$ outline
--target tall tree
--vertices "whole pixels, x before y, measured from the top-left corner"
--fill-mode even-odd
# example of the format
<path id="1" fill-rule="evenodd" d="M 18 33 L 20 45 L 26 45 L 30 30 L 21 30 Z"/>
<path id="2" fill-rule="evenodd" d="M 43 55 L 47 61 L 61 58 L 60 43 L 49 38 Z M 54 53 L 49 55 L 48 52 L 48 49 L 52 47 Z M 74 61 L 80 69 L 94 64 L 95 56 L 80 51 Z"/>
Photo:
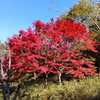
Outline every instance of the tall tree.
<path id="1" fill-rule="evenodd" d="M 86 57 L 90 58 L 89 54 L 85 55 L 81 52 L 80 51 L 86 50 L 90 50 L 97 53 L 97 51 L 95 47 L 96 44 L 97 46 L 97 42 L 92 40 L 92 36 L 93 34 L 89 32 L 87 32 L 86 28 L 81 25 L 80 23 L 76 23 L 72 20 L 70 19 L 66 21 L 61 21 L 60 19 L 56 19 L 58 20 L 54 22 L 54 21 L 52 18 L 50 23 L 44 23 L 39 20 L 32 23 L 34 24 L 35 30 L 31 30 L 33 29 L 29 27 L 26 31 L 22 30 L 18 32 L 21 34 L 17 35 L 14 35 L 11 39 L 10 37 L 6 45 L 10 45 L 8 49 L 10 49 L 12 53 L 11 56 L 11 79 L 14 78 L 18 77 L 16 76 L 21 76 L 26 73 L 29 73 L 36 72 L 37 76 L 38 74 L 39 76 L 44 74 L 45 86 L 46 87 L 47 86 L 47 82 L 48 74 L 51 73 L 55 74 L 56 73 L 60 74 L 61 77 L 61 73 L 66 72 L 71 74 L 76 78 L 83 78 L 87 76 L 85 75 L 94 75 L 96 74 L 93 69 L 94 67 L 93 62 L 84 60 L 84 57 Z M 3 64 L 8 68 L 8 58 L 6 57 Z M 77 50 L 76 45 L 78 43 L 81 45 Z"/>

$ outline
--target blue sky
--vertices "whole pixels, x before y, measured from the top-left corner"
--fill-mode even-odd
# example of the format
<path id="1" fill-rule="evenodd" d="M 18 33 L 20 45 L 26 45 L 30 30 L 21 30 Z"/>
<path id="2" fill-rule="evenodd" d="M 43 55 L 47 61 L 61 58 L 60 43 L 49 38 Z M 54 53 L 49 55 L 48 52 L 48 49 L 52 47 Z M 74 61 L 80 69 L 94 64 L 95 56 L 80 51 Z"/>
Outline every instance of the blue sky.
<path id="1" fill-rule="evenodd" d="M 19 34 L 19 30 L 27 30 L 28 26 L 32 27 L 32 22 L 39 19 L 43 22 L 50 22 L 50 19 L 53 18 L 56 20 L 56 18 L 58 18 L 61 13 L 55 12 L 54 10 L 48 9 L 51 7 L 60 11 L 65 12 L 66 8 L 67 10 L 74 5 L 75 1 L 76 0 L 0 0 L 0 39 L 2 42 L 3 43 L 8 40 L 7 39 L 9 36 L 10 38 L 14 35 L 12 34 Z M 56 6 L 51 3 L 52 2 L 56 3 Z"/>

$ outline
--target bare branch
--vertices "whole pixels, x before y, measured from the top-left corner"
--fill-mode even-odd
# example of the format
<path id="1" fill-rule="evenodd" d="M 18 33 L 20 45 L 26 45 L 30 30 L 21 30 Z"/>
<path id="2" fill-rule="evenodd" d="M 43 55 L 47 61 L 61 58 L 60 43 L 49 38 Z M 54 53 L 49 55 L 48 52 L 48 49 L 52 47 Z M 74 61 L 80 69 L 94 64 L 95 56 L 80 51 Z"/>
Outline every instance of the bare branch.
<path id="1" fill-rule="evenodd" d="M 94 5 L 96 4 L 92 1 L 94 0 L 90 0 L 90 2 Z"/>
<path id="2" fill-rule="evenodd" d="M 59 11 L 58 10 L 51 7 L 49 8 L 51 9 L 62 14 L 65 14 L 63 12 Z"/>
<path id="3" fill-rule="evenodd" d="M 99 30 L 100 30 L 100 28 L 98 24 L 93 20 L 87 11 L 84 5 L 85 4 L 82 4 L 83 7 L 85 11 L 86 15 L 87 13 L 87 17 L 89 17 L 92 22 L 96 25 Z"/>

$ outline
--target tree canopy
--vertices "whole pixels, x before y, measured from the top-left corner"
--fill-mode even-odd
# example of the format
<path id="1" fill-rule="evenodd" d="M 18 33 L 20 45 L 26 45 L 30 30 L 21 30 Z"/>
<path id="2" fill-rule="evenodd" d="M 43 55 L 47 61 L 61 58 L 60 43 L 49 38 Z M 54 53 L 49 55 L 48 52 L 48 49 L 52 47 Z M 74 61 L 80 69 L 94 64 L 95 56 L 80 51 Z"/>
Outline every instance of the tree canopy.
<path id="1" fill-rule="evenodd" d="M 89 59 L 91 56 L 87 54 L 85 54 L 81 51 L 88 50 L 90 50 L 97 53 L 99 51 L 97 51 L 95 46 L 98 45 L 97 42 L 92 40 L 93 34 L 89 32 L 87 32 L 86 28 L 79 23 L 75 23 L 72 19 L 70 19 L 66 21 L 61 21 L 60 19 L 56 19 L 58 20 L 54 22 L 54 21 L 52 18 L 50 23 L 44 23 L 39 20 L 34 22 L 33 23 L 33 27 L 35 27 L 35 30 L 31 30 L 33 29 L 29 27 L 27 30 L 28 31 L 21 30 L 19 31 L 19 35 L 15 34 L 13 37 L 8 39 L 8 42 L 6 42 L 7 46 L 8 44 L 9 46 L 8 50 L 11 50 L 12 54 L 11 55 L 11 79 L 15 78 L 26 73 L 30 73 L 35 72 L 39 76 L 43 74 L 45 74 L 47 77 L 49 73 L 54 73 L 52 74 L 59 73 L 57 74 L 63 73 L 67 73 L 65 72 L 72 74 L 74 78 L 83 78 L 87 76 L 85 75 L 94 75 L 96 74 L 93 69 L 94 69 L 94 62 L 88 60 L 84 60 L 85 57 Z M 8 66 L 8 59 L 9 58 L 5 57 L 3 65 L 4 65 L 4 69 L 6 67 L 7 70 Z M 76 45 L 77 43 L 81 45 L 77 48 Z"/>

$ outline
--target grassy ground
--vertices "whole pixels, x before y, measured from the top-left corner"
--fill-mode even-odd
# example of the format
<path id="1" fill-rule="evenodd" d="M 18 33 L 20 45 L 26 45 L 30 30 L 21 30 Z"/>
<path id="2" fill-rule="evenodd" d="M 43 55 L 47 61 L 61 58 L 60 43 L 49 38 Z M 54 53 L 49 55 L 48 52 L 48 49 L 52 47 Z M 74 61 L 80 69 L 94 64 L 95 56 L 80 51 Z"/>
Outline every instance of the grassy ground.
<path id="1" fill-rule="evenodd" d="M 78 80 L 78 81 L 74 79 L 75 80 L 67 81 L 63 81 L 62 85 L 60 87 L 58 82 L 54 83 L 54 81 L 49 81 L 48 84 L 47 88 L 45 89 L 44 90 L 43 79 L 39 78 L 38 77 L 37 81 L 32 80 L 30 81 L 25 82 L 22 86 L 18 94 L 17 99 L 18 100 L 100 100 L 100 77 L 96 76 L 94 77 L 90 77 L 86 79 L 80 80 Z M 16 86 L 12 86 L 14 87 L 11 87 L 11 100 L 14 96 L 16 90 Z M 3 100 L 1 89 L 0 90 L 0 98 L 1 96 L 0 100 Z"/>

